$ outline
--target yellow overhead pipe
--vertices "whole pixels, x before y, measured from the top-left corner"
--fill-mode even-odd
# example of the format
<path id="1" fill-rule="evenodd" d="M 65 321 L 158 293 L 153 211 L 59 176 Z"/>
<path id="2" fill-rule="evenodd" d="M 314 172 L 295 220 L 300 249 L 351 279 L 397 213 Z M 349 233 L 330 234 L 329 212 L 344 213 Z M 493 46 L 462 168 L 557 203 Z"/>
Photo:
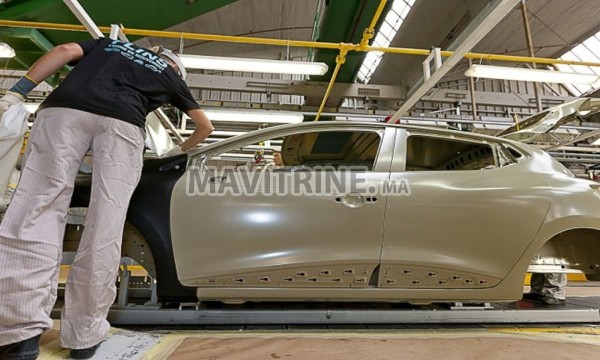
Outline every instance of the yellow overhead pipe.
<path id="1" fill-rule="evenodd" d="M 353 44 L 341 44 L 340 53 L 336 58 L 336 66 L 330 80 L 325 94 L 319 108 L 314 121 L 318 121 L 325 106 L 331 92 L 340 69 L 345 62 L 348 51 L 353 50 L 361 51 L 365 48 L 368 48 L 369 40 L 373 38 L 374 34 L 374 29 L 384 9 L 387 0 L 381 0 L 380 3 L 368 28 L 365 28 L 360 44 L 357 46 Z"/>
<path id="2" fill-rule="evenodd" d="M 379 5 L 369 26 L 367 29 L 368 30 L 373 31 L 384 9 L 387 2 L 387 0 L 381 0 Z"/>
<path id="3" fill-rule="evenodd" d="M 343 46 L 341 50 L 340 49 L 340 54 L 336 58 L 336 65 L 333 72 L 331 79 L 326 90 L 326 92 L 323 98 L 317 113 L 314 121 L 318 121 L 324 108 L 332 89 L 338 74 L 341 67 L 345 62 L 347 53 L 352 46 Z M 351 44 L 344 44 L 347 45 L 353 45 Z"/>
<path id="4" fill-rule="evenodd" d="M 205 40 L 212 41 L 242 43 L 299 47 L 308 47 L 328 49 L 342 49 L 342 43 L 336 43 L 287 40 L 264 38 L 259 38 L 232 36 L 165 31 L 134 29 L 123 28 L 123 32 L 127 35 L 148 36 L 182 39 Z M 490 54 L 482 53 L 466 53 L 463 58 L 469 58 L 475 60 L 516 62 L 523 63 L 558 64 L 600 67 L 600 62 L 573 61 L 548 58 Z M 6 20 L 0 20 L 0 26 L 57 30 L 76 31 L 87 32 L 84 26 L 80 25 L 63 24 Z M 363 48 L 358 45 L 353 44 L 349 50 L 356 51 L 380 51 L 385 53 L 389 53 L 405 55 L 415 55 L 428 56 L 432 50 L 410 48 L 388 47 L 378 47 L 368 46 Z M 445 57 L 451 56 L 455 52 L 449 51 L 441 51 L 441 55 Z M 110 33 L 110 27 L 99 27 L 103 33 Z"/>
<path id="5" fill-rule="evenodd" d="M 211 41 L 271 45 L 301 47 L 314 47 L 328 49 L 340 49 L 340 43 L 315 42 L 307 41 L 285 40 L 266 38 L 259 38 L 239 36 L 232 36 L 183 32 L 122 28 L 124 35 L 147 36 L 169 38 Z M 63 24 L 39 22 L 32 22 L 9 20 L 0 20 L 0 26 L 30 28 L 54 30 L 78 31 L 87 32 L 87 29 L 82 25 Z M 110 27 L 100 26 L 99 29 L 104 33 L 110 33 Z"/>
<path id="6" fill-rule="evenodd" d="M 374 34 L 374 29 L 385 7 L 387 0 L 381 0 L 379 5 L 369 26 L 369 27 L 364 30 L 362 39 L 357 50 L 361 51 L 366 48 L 367 48 L 369 44 L 369 40 L 373 38 Z"/>

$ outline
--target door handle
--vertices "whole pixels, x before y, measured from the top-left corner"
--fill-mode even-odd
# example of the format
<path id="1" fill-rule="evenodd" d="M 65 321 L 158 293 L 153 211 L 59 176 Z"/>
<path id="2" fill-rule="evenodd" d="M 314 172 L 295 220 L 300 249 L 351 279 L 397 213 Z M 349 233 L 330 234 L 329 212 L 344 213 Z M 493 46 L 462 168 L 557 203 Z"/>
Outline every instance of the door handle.
<path id="1" fill-rule="evenodd" d="M 366 199 L 363 195 L 359 194 L 348 193 L 340 197 L 335 198 L 335 202 L 343 205 L 349 208 L 357 208 L 362 206 L 366 204 Z"/>
<path id="2" fill-rule="evenodd" d="M 227 178 L 226 176 L 215 176 L 210 178 L 209 177 L 209 182 L 212 183 L 220 183 L 228 179 Z"/>

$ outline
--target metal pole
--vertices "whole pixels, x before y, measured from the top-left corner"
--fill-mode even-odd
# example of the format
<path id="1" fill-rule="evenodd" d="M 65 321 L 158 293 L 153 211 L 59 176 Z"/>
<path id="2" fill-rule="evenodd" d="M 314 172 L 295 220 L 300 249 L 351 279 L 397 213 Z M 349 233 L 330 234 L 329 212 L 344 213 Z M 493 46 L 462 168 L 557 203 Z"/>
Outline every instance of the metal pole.
<path id="1" fill-rule="evenodd" d="M 88 14 L 80 4 L 77 0 L 62 0 L 69 8 L 78 19 L 85 27 L 92 36 L 96 39 L 104 37 L 103 33 L 97 26 Z"/>
<path id="2" fill-rule="evenodd" d="M 524 25 L 527 44 L 528 49 L 530 58 L 535 56 L 530 28 L 525 0 L 522 0 L 521 5 L 523 21 Z M 534 94 L 536 100 L 537 112 L 542 111 L 542 104 L 541 99 L 539 93 L 539 84 L 534 82 L 533 83 Z M 531 63 L 534 70 L 536 67 L 536 63 L 535 62 Z"/>
<path id="3" fill-rule="evenodd" d="M 318 121 L 325 106 L 334 84 L 338 74 L 341 67 L 346 61 L 346 55 L 348 50 L 342 49 L 339 54 L 336 58 L 336 66 L 333 73 L 330 81 L 326 90 L 326 92 L 323 98 L 314 121 Z"/>
<path id="4" fill-rule="evenodd" d="M 475 96 L 475 84 L 474 79 L 473 77 L 469 77 L 469 87 L 471 100 L 472 112 L 473 119 L 475 122 L 478 118 L 477 110 L 477 106 Z M 472 64 L 472 59 L 468 59 L 469 68 Z"/>
<path id="5" fill-rule="evenodd" d="M 122 270 L 120 268 L 120 278 L 118 296 L 117 302 L 117 306 L 122 307 L 127 306 L 128 302 L 131 273 L 126 264 L 124 263 L 121 264 Z"/>

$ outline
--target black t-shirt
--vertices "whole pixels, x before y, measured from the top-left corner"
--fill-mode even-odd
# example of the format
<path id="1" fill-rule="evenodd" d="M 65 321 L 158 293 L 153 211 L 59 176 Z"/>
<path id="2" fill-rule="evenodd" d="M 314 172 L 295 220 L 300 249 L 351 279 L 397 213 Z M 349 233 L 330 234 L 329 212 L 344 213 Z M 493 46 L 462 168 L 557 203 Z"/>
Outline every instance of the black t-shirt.
<path id="1" fill-rule="evenodd" d="M 82 41 L 78 43 L 83 50 L 84 54 L 67 77 L 46 99 L 39 108 L 58 107 L 70 108 L 119 119 L 144 128 L 146 115 L 167 102 L 185 112 L 199 107 L 186 84 L 176 73 L 174 69 L 152 51 L 137 46 L 131 43 L 103 38 L 104 39 Z"/>

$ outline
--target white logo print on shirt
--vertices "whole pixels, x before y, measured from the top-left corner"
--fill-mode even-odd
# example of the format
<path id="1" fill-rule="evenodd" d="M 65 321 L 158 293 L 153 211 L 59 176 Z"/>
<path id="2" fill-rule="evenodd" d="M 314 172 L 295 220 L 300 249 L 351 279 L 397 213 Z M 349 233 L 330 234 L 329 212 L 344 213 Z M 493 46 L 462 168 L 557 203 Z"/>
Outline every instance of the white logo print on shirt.
<path id="1" fill-rule="evenodd" d="M 141 48 L 135 48 L 133 44 L 128 42 L 124 42 L 117 40 L 113 40 L 104 50 L 108 52 L 116 52 L 140 65 L 158 73 L 161 73 L 168 65 L 166 61 L 162 59 L 156 54 L 148 50 Z"/>

